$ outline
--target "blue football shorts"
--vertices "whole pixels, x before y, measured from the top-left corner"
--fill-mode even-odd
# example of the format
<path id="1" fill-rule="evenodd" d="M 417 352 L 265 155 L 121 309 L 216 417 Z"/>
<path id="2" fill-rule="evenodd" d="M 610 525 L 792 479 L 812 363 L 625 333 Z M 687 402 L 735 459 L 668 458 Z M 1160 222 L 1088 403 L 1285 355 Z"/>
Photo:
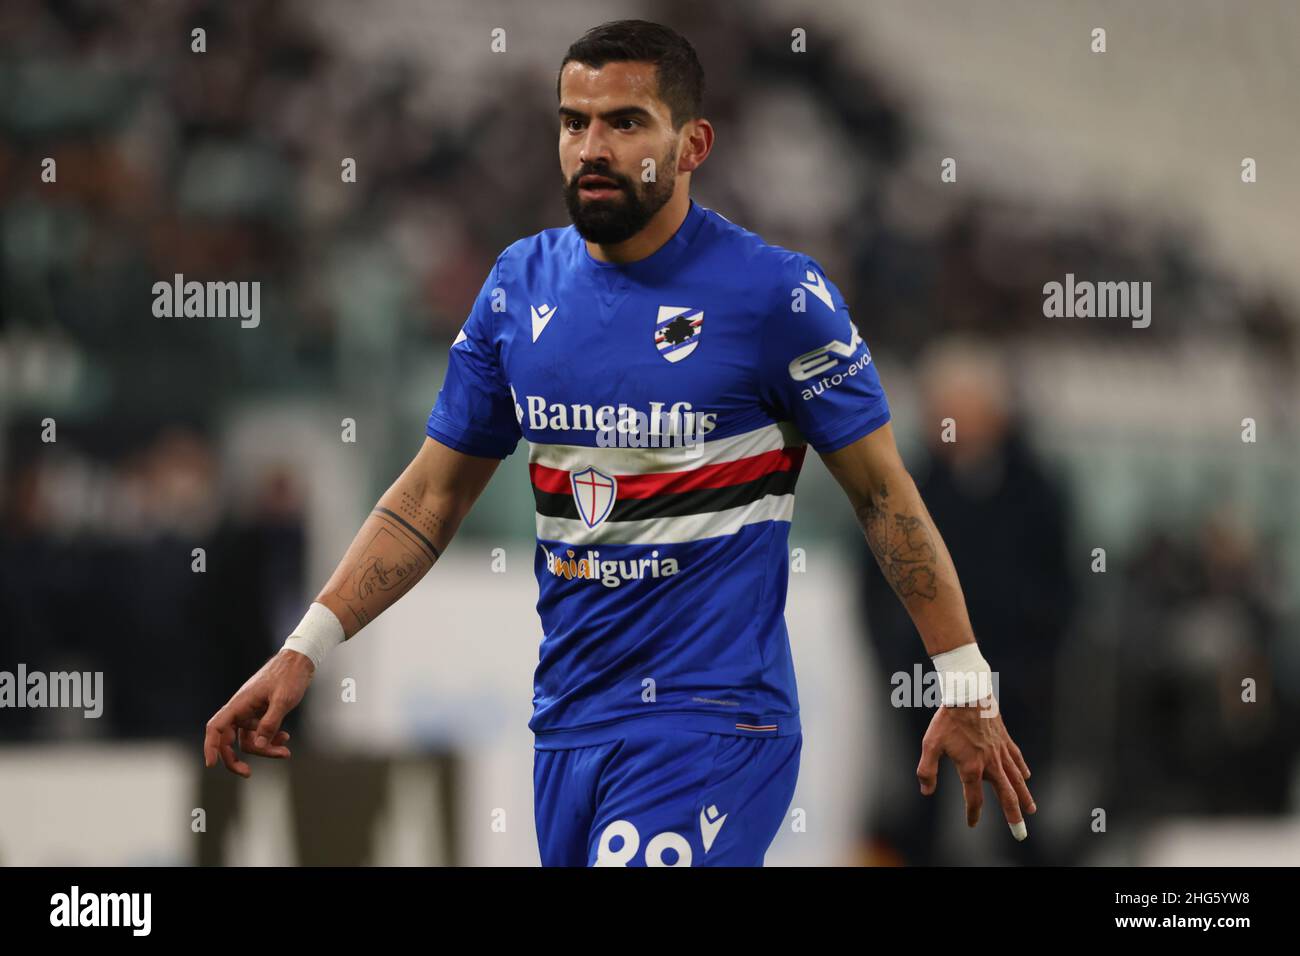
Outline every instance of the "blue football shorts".
<path id="1" fill-rule="evenodd" d="M 801 732 L 781 737 L 754 737 L 653 727 L 632 722 L 618 729 L 619 737 L 603 743 L 559 749 L 535 749 L 534 772 L 535 817 L 542 866 L 759 866 L 785 819 L 795 789 L 802 743 Z"/>

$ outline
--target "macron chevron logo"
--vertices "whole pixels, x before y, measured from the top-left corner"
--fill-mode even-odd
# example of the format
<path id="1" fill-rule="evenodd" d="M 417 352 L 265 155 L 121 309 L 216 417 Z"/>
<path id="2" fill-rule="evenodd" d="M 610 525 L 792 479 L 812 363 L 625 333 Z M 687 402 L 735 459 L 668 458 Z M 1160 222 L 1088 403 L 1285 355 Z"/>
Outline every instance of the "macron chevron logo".
<path id="1" fill-rule="evenodd" d="M 726 819 L 728 814 L 721 814 L 716 805 L 711 805 L 706 809 L 701 810 L 699 819 L 704 850 L 707 855 L 716 838 Z"/>
<path id="2" fill-rule="evenodd" d="M 823 278 L 810 268 L 805 272 L 808 280 L 800 283 L 805 289 L 811 292 L 833 312 L 836 312 L 831 296 Z"/>
<path id="3" fill-rule="evenodd" d="M 558 306 L 551 306 L 543 303 L 540 307 L 536 306 L 531 306 L 532 332 L 532 339 L 535 343 L 541 333 L 558 310 Z"/>

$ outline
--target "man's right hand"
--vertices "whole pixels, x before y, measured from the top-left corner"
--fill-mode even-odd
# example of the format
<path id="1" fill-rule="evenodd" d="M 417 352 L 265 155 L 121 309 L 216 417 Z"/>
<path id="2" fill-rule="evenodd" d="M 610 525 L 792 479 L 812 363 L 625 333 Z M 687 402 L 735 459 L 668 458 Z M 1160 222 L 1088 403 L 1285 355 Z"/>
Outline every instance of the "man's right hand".
<path id="1" fill-rule="evenodd" d="M 275 656 L 266 662 L 207 723 L 204 744 L 205 767 L 214 767 L 218 756 L 229 770 L 246 778 L 251 776 L 251 768 L 236 756 L 233 746 L 237 735 L 242 753 L 287 760 L 291 755 L 285 744 L 290 734 L 279 729 L 286 714 L 300 703 L 313 676 L 314 666 L 308 657 L 296 651 L 283 649 Z"/>

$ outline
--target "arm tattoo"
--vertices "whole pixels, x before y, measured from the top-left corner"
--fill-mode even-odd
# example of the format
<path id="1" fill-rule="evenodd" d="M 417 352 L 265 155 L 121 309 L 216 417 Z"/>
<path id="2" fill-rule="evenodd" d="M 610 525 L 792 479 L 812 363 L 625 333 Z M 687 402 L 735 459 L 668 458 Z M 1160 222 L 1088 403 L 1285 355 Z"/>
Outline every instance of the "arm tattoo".
<path id="1" fill-rule="evenodd" d="M 895 592 L 905 602 L 914 596 L 933 601 L 937 594 L 937 552 L 926 524 L 916 515 L 901 512 L 889 513 L 887 486 L 882 483 L 877 494 L 855 510 L 869 545 L 885 578 Z"/>
<path id="2" fill-rule="evenodd" d="M 377 514 L 391 523 L 395 522 L 399 530 L 414 538 L 417 544 L 424 549 L 430 558 L 430 565 L 442 554 L 422 532 L 403 517 L 384 507 L 376 507 L 372 513 Z M 441 522 L 435 514 L 427 523 Z"/>
<path id="3" fill-rule="evenodd" d="M 378 592 L 393 592 L 385 606 L 398 600 L 442 554 L 424 534 L 405 519 L 386 508 L 376 507 L 371 513 L 385 523 L 368 542 L 360 558 L 341 587 L 336 592 L 336 596 L 348 607 L 362 628 L 370 622 L 372 615 L 366 608 L 366 601 Z M 431 529 L 441 524 L 441 518 L 429 511 L 423 523 Z"/>
<path id="4" fill-rule="evenodd" d="M 407 521 L 426 536 L 425 544 L 434 552 L 435 558 L 441 554 L 431 543 L 431 539 L 437 535 L 445 524 L 445 519 L 422 503 L 427 482 L 420 480 L 412 490 L 402 490 L 397 508 Z"/>

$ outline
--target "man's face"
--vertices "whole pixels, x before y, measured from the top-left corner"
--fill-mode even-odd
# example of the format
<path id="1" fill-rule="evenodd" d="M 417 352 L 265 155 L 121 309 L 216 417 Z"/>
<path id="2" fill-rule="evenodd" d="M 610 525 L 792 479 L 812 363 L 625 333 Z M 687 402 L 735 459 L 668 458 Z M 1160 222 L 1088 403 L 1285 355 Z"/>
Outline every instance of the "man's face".
<path id="1" fill-rule="evenodd" d="M 678 133 L 672 128 L 670 108 L 657 97 L 656 69 L 653 64 L 640 62 L 612 62 L 598 68 L 572 61 L 561 70 L 559 153 L 567 208 L 577 230 L 588 241 L 603 244 L 619 243 L 638 233 L 673 195 L 676 177 Z"/>

